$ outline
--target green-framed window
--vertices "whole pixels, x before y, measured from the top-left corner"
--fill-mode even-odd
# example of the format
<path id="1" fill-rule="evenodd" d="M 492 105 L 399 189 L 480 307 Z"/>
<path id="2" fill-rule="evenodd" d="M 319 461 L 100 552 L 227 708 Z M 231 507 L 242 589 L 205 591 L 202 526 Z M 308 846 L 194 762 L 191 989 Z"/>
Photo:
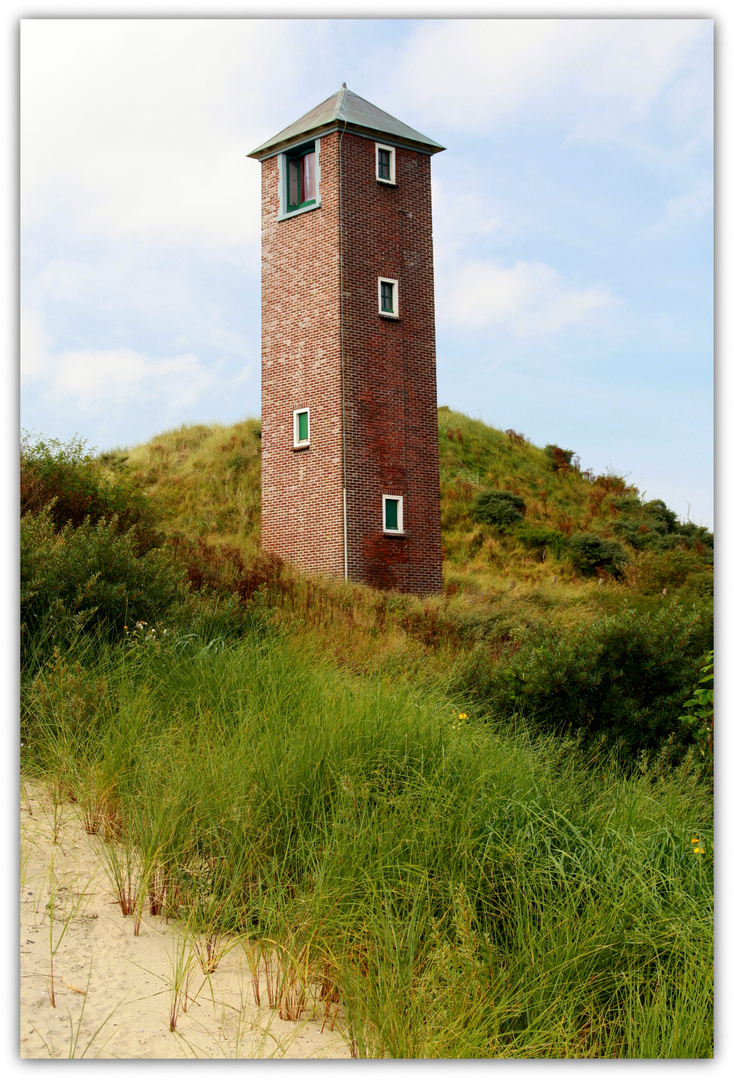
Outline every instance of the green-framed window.
<path id="1" fill-rule="evenodd" d="M 310 408 L 294 410 L 293 417 L 293 436 L 294 448 L 303 449 L 310 445 Z"/>
<path id="2" fill-rule="evenodd" d="M 319 192 L 319 139 L 279 154 L 280 200 L 278 215 L 279 220 L 319 207 L 321 203 Z"/>
<path id="3" fill-rule="evenodd" d="M 383 531 L 386 533 L 401 533 L 404 531 L 403 520 L 403 497 L 385 494 L 382 496 L 383 510 Z"/>
<path id="4" fill-rule="evenodd" d="M 297 155 L 287 155 L 287 208 L 288 212 L 313 204 L 316 200 L 316 156 L 314 146 L 302 151 Z"/>
<path id="5" fill-rule="evenodd" d="M 388 146 L 376 143 L 376 178 L 381 182 L 394 185 L 396 181 L 395 174 L 395 148 Z"/>
<path id="6" fill-rule="evenodd" d="M 378 309 L 380 314 L 392 317 L 397 318 L 399 314 L 398 305 L 398 281 L 394 279 L 389 279 L 380 277 L 378 280 Z"/>

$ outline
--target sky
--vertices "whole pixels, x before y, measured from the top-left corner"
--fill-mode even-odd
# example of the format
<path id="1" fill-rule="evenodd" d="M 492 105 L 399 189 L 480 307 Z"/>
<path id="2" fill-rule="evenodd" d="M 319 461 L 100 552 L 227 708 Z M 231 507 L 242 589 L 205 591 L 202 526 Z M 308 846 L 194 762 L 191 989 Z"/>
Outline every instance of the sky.
<path id="1" fill-rule="evenodd" d="M 730 333 L 725 294 L 732 233 L 721 184 L 730 158 L 724 123 L 731 104 L 728 9 L 718 2 L 697 8 L 687 0 L 649 0 L 645 8 L 657 21 L 624 21 L 640 8 L 568 0 L 561 10 L 576 21 L 555 21 L 552 0 L 535 0 L 531 8 L 551 21 L 450 21 L 440 0 L 400 0 L 409 21 L 349 23 L 337 0 L 217 1 L 218 14 L 278 16 L 272 23 L 161 24 L 32 20 L 10 2 L 2 13 L 6 107 L 0 111 L 0 128 L 7 151 L 4 287 L 6 344 L 3 489 L 7 504 L 1 537 L 11 610 L 17 610 L 17 441 L 19 427 L 62 438 L 78 433 L 99 449 L 134 443 L 187 421 L 229 421 L 259 412 L 259 165 L 246 153 L 347 82 L 352 90 L 448 147 L 433 159 L 439 400 L 502 428 L 512 427 L 541 445 L 551 441 L 578 452 L 583 468 L 612 469 L 693 521 L 713 525 L 713 39 L 716 35 L 717 167 L 716 275 L 717 652 L 731 644 L 727 601 L 734 595 L 732 560 L 720 556 L 732 534 L 730 466 L 734 456 L 734 390 L 726 361 Z M 18 623 L 11 617 L 0 622 L 0 657 L 9 715 L 17 715 Z M 717 929 L 719 1016 L 731 1013 L 733 940 L 725 920 Z M 734 1056 L 734 1027 L 718 1024 L 715 1071 L 728 1076 Z M 15 741 L 5 756 L 6 823 L 18 813 Z M 4 1046 L 12 1072 L 17 1055 L 14 992 L 6 987 Z M 724 829 L 718 851 L 718 893 L 731 893 L 732 842 Z M 728 664 L 717 667 L 717 695 L 724 708 L 734 699 Z M 159 0 L 156 11 L 166 15 L 201 14 L 186 0 Z M 717 785 L 717 814 L 731 818 L 732 785 Z M 391 14 L 395 6 L 352 1 L 350 14 Z M 724 768 L 733 757 L 725 724 L 718 734 L 717 753 Z M 126 0 L 116 12 L 148 16 L 147 0 Z M 485 15 L 487 0 L 464 0 L 458 14 Z M 516 16 L 518 0 L 493 0 L 494 14 Z M 101 4 L 77 0 L 75 14 L 97 18 Z M 44 0 L 44 14 L 69 16 L 62 0 Z M 326 19 L 293 24 L 293 13 Z M 618 19 L 585 21 L 595 10 Z M 626 1067 L 645 1075 L 649 1062 Z M 8 920 L 16 915 L 8 892 Z"/>
<path id="2" fill-rule="evenodd" d="M 578 453 L 582 468 L 625 475 L 648 498 L 661 498 L 683 518 L 713 527 L 714 228 L 713 223 L 713 21 L 709 19 L 333 19 L 24 19 L 20 26 L 20 267 L 21 427 L 36 436 L 83 437 L 96 451 L 132 445 L 187 422 L 230 422 L 260 413 L 260 164 L 246 154 L 336 91 L 344 80 L 351 90 L 448 148 L 432 158 L 438 401 L 502 429 L 513 428 L 537 444 L 555 443 Z"/>

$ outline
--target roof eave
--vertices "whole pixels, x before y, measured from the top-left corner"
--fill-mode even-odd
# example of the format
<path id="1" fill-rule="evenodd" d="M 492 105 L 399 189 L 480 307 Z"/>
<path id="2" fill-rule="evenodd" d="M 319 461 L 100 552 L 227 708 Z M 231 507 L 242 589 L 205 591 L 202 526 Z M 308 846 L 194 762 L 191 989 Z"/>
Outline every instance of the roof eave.
<path id="1" fill-rule="evenodd" d="M 297 145 L 309 139 L 318 137 L 334 130 L 345 130 L 373 139 L 383 138 L 387 143 L 398 145 L 417 150 L 430 155 L 443 151 L 445 147 L 431 140 L 414 140 L 404 136 L 399 136 L 339 119 L 333 119 L 324 124 L 289 136 L 280 140 L 270 140 L 246 155 L 260 161 L 283 151 L 292 145 Z"/>

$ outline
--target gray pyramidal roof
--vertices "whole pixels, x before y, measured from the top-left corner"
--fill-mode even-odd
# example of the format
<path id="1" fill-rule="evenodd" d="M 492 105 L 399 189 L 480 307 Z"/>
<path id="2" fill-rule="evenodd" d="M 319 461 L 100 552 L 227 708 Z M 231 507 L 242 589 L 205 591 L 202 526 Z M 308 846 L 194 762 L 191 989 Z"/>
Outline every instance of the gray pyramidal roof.
<path id="1" fill-rule="evenodd" d="M 367 133 L 377 132 L 390 138 L 426 151 L 431 154 L 441 151 L 444 147 L 408 126 L 347 89 L 343 83 L 341 89 L 335 94 L 254 150 L 248 156 L 258 159 L 268 157 L 286 145 L 303 136 L 310 134 L 316 135 L 333 127 L 343 127 Z"/>

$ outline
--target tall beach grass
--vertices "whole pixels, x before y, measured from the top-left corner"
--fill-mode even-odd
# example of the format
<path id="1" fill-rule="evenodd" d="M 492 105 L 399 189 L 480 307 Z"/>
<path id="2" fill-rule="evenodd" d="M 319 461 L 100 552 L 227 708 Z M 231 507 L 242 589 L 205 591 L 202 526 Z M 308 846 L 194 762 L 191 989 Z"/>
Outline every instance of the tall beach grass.
<path id="1" fill-rule="evenodd" d="M 53 777 L 81 805 L 99 845 L 116 845 L 138 870 L 133 918 L 143 902 L 197 926 L 214 941 L 223 931 L 242 933 L 295 973 L 292 984 L 336 1004 L 355 1056 L 408 1058 L 495 1057 L 706 1057 L 712 1054 L 712 811 L 710 793 L 690 764 L 623 773 L 610 757 L 602 768 L 589 764 L 573 741 L 500 730 L 488 718 L 464 713 L 441 686 L 378 673 L 361 676 L 310 649 L 308 637 L 288 637 L 257 618 L 244 637 L 141 638 L 128 648 L 98 646 L 81 665 L 60 650 L 23 689 L 24 770 Z"/>

